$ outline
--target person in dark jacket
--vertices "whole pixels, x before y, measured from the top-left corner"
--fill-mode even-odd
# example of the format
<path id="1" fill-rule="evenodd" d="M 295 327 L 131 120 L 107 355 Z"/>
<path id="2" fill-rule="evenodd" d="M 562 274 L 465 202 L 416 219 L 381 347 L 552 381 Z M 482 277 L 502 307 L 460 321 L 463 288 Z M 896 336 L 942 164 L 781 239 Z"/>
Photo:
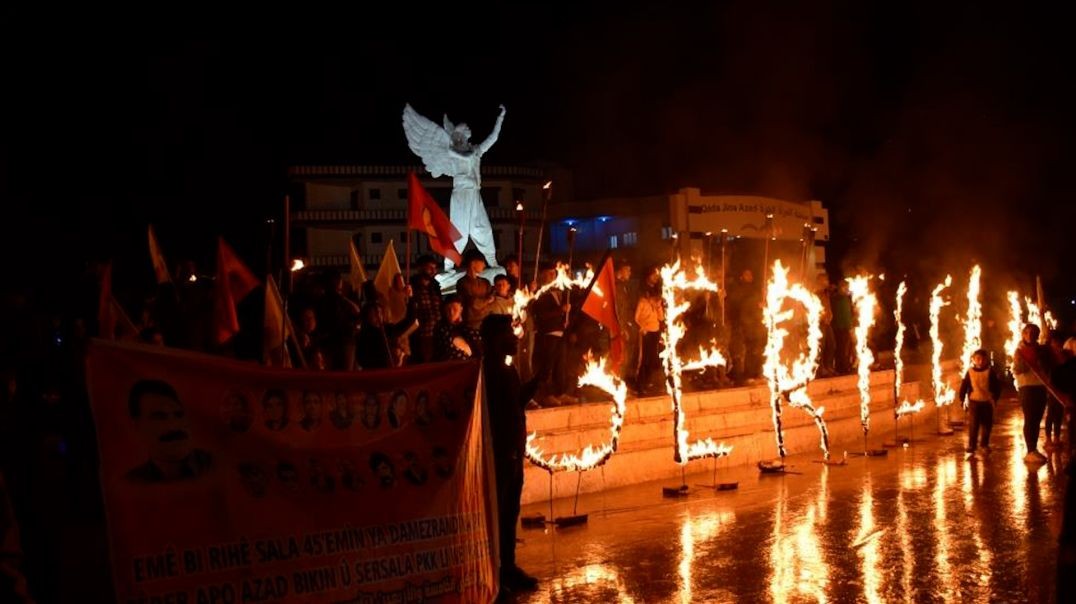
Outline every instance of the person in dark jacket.
<path id="1" fill-rule="evenodd" d="M 358 306 L 343 295 L 343 280 L 339 272 L 331 272 L 327 276 L 325 297 L 321 301 L 317 322 L 322 334 L 322 350 L 326 357 L 326 364 L 330 370 L 347 371 L 354 369 L 356 349 L 356 329 L 360 316 L 360 310 Z"/>
<path id="2" fill-rule="evenodd" d="M 410 312 L 419 323 L 418 328 L 411 337 L 412 363 L 430 363 L 435 359 L 436 349 L 434 333 L 441 316 L 442 291 L 435 277 L 437 273 L 437 264 L 432 255 L 423 255 L 417 261 L 417 271 L 411 278 L 412 296 L 410 302 Z"/>
<path id="3" fill-rule="evenodd" d="M 831 324 L 835 343 L 835 362 L 837 374 L 844 375 L 852 372 L 854 353 L 854 339 L 853 332 L 854 322 L 852 301 L 847 280 L 842 279 L 839 283 L 837 290 L 832 297 L 830 306 L 832 314 Z"/>
<path id="4" fill-rule="evenodd" d="M 568 292 L 557 288 L 552 288 L 535 299 L 530 305 L 529 312 L 533 319 L 535 327 L 535 345 L 533 357 L 533 372 L 543 385 L 544 395 L 539 402 L 544 406 L 557 406 L 565 390 L 565 382 L 563 378 L 564 356 L 564 337 L 569 307 Z M 545 264 L 542 268 L 539 285 L 543 286 L 553 281 L 556 277 L 556 270 L 552 264 Z"/>
<path id="5" fill-rule="evenodd" d="M 442 305 L 442 319 L 438 324 L 435 330 L 435 361 L 462 360 L 473 358 L 479 355 L 480 349 L 476 334 L 463 323 L 463 306 L 457 296 L 451 295 L 444 299 Z"/>
<path id="6" fill-rule="evenodd" d="M 510 592 L 534 590 L 537 586 L 537 580 L 518 567 L 515 558 L 516 534 L 523 483 L 523 470 L 526 433 L 525 407 L 537 390 L 537 378 L 523 385 L 511 359 L 517 349 L 517 340 L 513 332 L 511 317 L 506 315 L 489 315 L 482 321 L 481 330 L 484 351 L 483 366 L 497 487 L 497 499 L 500 552 L 500 575 L 502 588 Z"/>
<path id="7" fill-rule="evenodd" d="M 974 455 L 980 442 L 982 446 L 982 452 L 987 455 L 990 451 L 989 440 L 993 422 L 994 410 L 1001 393 L 1001 382 L 991 367 L 988 351 L 981 349 L 972 354 L 972 366 L 964 376 L 960 387 L 958 399 L 963 402 L 967 398 L 967 410 L 971 420 L 968 435 L 967 453 Z M 981 431 L 981 442 L 979 439 Z"/>
<path id="8" fill-rule="evenodd" d="M 1046 457 L 1038 451 L 1038 442 L 1041 422 L 1046 408 L 1048 395 L 1045 380 L 1049 379 L 1050 359 L 1046 348 L 1038 343 L 1040 332 L 1039 326 L 1027 323 L 1022 332 L 1022 339 L 1014 355 L 1013 374 L 1024 418 L 1023 433 L 1027 450 L 1024 461 L 1032 463 L 1042 463 L 1046 461 Z"/>

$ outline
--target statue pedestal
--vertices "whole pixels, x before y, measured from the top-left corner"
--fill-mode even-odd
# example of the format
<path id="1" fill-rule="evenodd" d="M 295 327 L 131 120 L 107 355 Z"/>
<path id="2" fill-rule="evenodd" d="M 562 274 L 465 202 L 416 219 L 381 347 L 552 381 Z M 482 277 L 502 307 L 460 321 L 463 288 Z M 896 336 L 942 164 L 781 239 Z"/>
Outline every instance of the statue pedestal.
<path id="1" fill-rule="evenodd" d="M 440 286 L 443 295 L 455 294 L 457 281 L 466 275 L 466 271 L 458 271 L 442 272 L 434 277 Z M 505 269 L 499 266 L 497 267 L 487 267 L 480 275 L 492 284 L 494 279 L 498 275 L 505 274 Z"/>

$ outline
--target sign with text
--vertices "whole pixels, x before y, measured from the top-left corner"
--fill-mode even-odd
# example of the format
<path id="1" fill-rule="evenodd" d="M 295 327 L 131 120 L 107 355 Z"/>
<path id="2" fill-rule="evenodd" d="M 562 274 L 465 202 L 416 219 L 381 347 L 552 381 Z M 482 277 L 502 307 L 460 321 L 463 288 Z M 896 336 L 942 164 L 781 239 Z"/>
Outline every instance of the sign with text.
<path id="1" fill-rule="evenodd" d="M 126 603 L 364 602 L 490 601 L 496 595 L 496 545 L 491 462 L 485 448 L 477 362 L 446 363 L 390 370 L 340 373 L 274 369 L 183 351 L 95 342 L 88 356 L 88 380 L 100 451 L 101 478 L 109 522 L 117 600 Z"/>

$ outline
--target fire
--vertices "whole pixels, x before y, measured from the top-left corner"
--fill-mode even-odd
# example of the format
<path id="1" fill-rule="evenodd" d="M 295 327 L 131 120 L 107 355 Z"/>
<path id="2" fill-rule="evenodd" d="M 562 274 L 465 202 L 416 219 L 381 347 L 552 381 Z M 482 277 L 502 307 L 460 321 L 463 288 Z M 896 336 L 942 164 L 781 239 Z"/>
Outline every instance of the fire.
<path id="1" fill-rule="evenodd" d="M 1048 310 L 1045 314 L 1037 303 L 1033 302 L 1030 297 L 1025 297 L 1025 301 L 1028 311 L 1027 323 L 1040 326 L 1039 344 L 1047 344 L 1049 340 L 1049 330 L 1056 328 L 1056 320 L 1053 320 L 1053 316 Z M 1052 320 L 1054 325 L 1049 325 Z"/>
<path id="2" fill-rule="evenodd" d="M 1021 340 L 1021 336 L 1023 325 L 1023 315 L 1018 293 L 1015 291 L 1008 291 L 1007 295 L 1010 311 L 1010 315 L 1008 326 L 1010 332 L 1010 336 L 1005 345 L 1006 354 L 1009 360 L 1009 368 L 1011 373 L 1016 352 Z"/>
<path id="3" fill-rule="evenodd" d="M 768 338 L 764 353 L 765 357 L 764 372 L 770 387 L 772 412 L 778 451 L 781 457 L 786 456 L 781 423 L 781 399 L 786 398 L 791 406 L 803 409 L 815 422 L 821 434 L 821 447 L 825 457 L 829 459 L 828 438 L 828 429 L 822 417 L 824 408 L 814 408 L 806 390 L 807 383 L 814 378 L 818 368 L 822 336 L 820 322 L 823 309 L 821 300 L 801 284 L 788 285 L 788 269 L 778 260 L 774 265 L 771 279 L 767 285 L 766 302 L 763 312 L 763 319 L 768 331 Z M 792 320 L 793 310 L 781 310 L 785 300 L 790 298 L 804 306 L 806 312 L 807 326 L 806 352 L 801 351 L 791 364 L 782 363 L 780 356 L 789 331 L 780 324 Z"/>
<path id="4" fill-rule="evenodd" d="M 972 365 L 971 358 L 974 352 L 982 347 L 981 334 L 982 336 L 981 305 L 979 298 L 981 270 L 980 265 L 975 265 L 971 270 L 967 293 L 968 308 L 967 313 L 963 321 L 965 336 L 962 354 L 962 366 L 961 375 L 965 375 L 970 369 Z"/>
<path id="5" fill-rule="evenodd" d="M 1025 304 L 1027 308 L 1027 323 L 1042 326 L 1043 322 L 1040 308 L 1031 298 L 1025 296 Z"/>
<path id="6" fill-rule="evenodd" d="M 682 392 L 682 375 L 684 370 L 696 370 L 725 365 L 725 357 L 713 346 L 709 350 L 700 347 L 699 359 L 684 363 L 678 354 L 678 345 L 686 332 L 681 316 L 691 307 L 689 301 L 678 301 L 678 293 L 686 291 L 718 291 L 718 286 L 707 277 L 701 264 L 696 266 L 694 279 L 689 279 L 679 260 L 661 268 L 662 286 L 662 295 L 666 310 L 665 330 L 663 334 L 664 349 L 661 354 L 666 378 L 666 387 L 671 397 L 675 420 L 674 425 L 675 445 L 674 460 L 681 465 L 695 459 L 727 456 L 731 451 L 731 447 L 715 442 L 710 438 L 688 443 L 689 433 L 685 426 L 685 415 L 681 406 Z"/>
<path id="7" fill-rule="evenodd" d="M 606 369 L 605 359 L 595 360 L 587 359 L 585 370 L 578 382 L 580 386 L 593 386 L 602 390 L 611 395 L 613 400 L 612 414 L 610 420 L 610 440 L 606 443 L 596 446 L 590 444 L 577 454 L 562 453 L 546 458 L 544 452 L 536 443 L 537 433 L 528 434 L 525 447 L 525 457 L 532 463 L 550 472 L 563 471 L 586 471 L 603 465 L 616 452 L 625 415 L 627 391 L 626 385 Z"/>
<path id="8" fill-rule="evenodd" d="M 517 337 L 522 337 L 527 317 L 527 310 L 531 302 L 552 289 L 559 289 L 568 293 L 573 287 L 586 288 L 592 280 L 594 275 L 593 269 L 589 266 L 583 275 L 573 278 L 570 274 L 569 265 L 558 263 L 556 269 L 556 276 L 551 282 L 538 288 L 534 293 L 530 292 L 524 287 L 517 288 L 514 294 L 512 314 L 514 332 Z"/>
<path id="9" fill-rule="evenodd" d="M 857 312 L 857 321 L 855 329 L 858 379 L 857 384 L 860 396 L 861 425 L 865 435 L 869 432 L 870 414 L 870 368 L 874 361 L 874 355 L 869 347 L 868 336 L 870 328 L 874 325 L 877 302 L 876 295 L 870 291 L 868 276 L 859 276 L 847 279 L 854 306 Z"/>
<path id="10" fill-rule="evenodd" d="M 902 402 L 895 412 L 897 416 L 902 416 L 920 412 L 925 407 L 925 403 L 921 398 L 914 403 L 912 403 L 906 400 Z"/>
<path id="11" fill-rule="evenodd" d="M 932 376 L 935 404 L 939 407 L 949 405 L 954 401 L 956 393 L 943 379 L 942 375 L 941 360 L 943 345 L 941 341 L 939 324 L 941 307 L 951 304 L 940 295 L 945 289 L 951 286 L 952 280 L 951 275 L 947 275 L 944 282 L 935 287 L 932 293 L 930 303 L 930 334 L 932 341 Z"/>
<path id="12" fill-rule="evenodd" d="M 907 290 L 906 282 L 902 280 L 898 287 L 894 315 L 897 328 L 895 339 L 894 366 L 894 393 L 895 403 L 899 402 L 894 414 L 898 417 L 918 412 L 924 408 L 925 404 L 923 400 L 919 399 L 914 403 L 901 399 L 901 392 L 903 384 L 903 375 L 904 365 L 902 357 L 902 352 L 906 328 L 902 320 L 903 300 Z"/>
<path id="13" fill-rule="evenodd" d="M 1046 328 L 1051 331 L 1058 329 L 1058 321 L 1050 310 L 1046 310 L 1043 314 L 1043 319 L 1045 323 Z"/>
<path id="14" fill-rule="evenodd" d="M 305 267 L 305 262 L 300 258 L 294 258 L 291 265 L 290 270 L 292 272 L 297 272 L 303 270 Z"/>

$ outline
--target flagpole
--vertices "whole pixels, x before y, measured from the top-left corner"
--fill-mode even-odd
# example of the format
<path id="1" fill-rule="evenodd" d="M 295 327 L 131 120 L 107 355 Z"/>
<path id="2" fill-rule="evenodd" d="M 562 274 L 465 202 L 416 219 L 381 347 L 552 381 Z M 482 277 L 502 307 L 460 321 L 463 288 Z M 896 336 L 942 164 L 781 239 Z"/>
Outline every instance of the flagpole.
<path id="1" fill-rule="evenodd" d="M 552 193 L 552 180 L 548 180 L 543 186 L 543 200 L 541 218 L 536 246 L 536 251 L 534 263 L 534 270 L 532 274 L 532 283 L 537 283 L 537 278 L 539 267 L 542 242 L 547 216 L 547 209 Z"/>
<path id="2" fill-rule="evenodd" d="M 288 310 L 288 304 L 291 281 L 290 244 L 290 196 L 285 195 L 284 199 L 283 218 L 283 251 L 284 255 L 282 287 L 280 292 L 282 300 L 281 349 L 286 353 L 287 326 Z"/>

